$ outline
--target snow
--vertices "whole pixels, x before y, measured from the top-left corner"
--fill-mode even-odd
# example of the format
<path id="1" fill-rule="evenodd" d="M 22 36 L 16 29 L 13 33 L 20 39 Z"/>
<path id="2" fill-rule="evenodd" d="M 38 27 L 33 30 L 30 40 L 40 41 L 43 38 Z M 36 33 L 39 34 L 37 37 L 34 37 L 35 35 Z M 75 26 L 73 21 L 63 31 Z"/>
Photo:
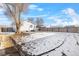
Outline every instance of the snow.
<path id="1" fill-rule="evenodd" d="M 21 38 L 23 39 L 22 42 L 26 44 L 22 46 L 22 50 L 29 55 L 34 55 L 49 56 L 60 56 L 64 55 L 67 56 L 65 55 L 70 56 L 79 56 L 79 34 L 77 33 L 66 33 L 58 32 L 60 33 L 54 32 L 36 32 L 38 33 L 34 33 L 27 37 Z M 57 49 L 54 49 L 55 48 Z M 52 50 L 53 49 L 55 50 Z M 48 51 L 50 52 L 47 52 Z M 43 54 L 44 53 L 46 54 Z"/>
<path id="2" fill-rule="evenodd" d="M 56 56 L 61 56 L 63 51 L 67 56 L 79 56 L 79 47 L 76 43 L 76 41 L 74 37 L 74 35 L 78 36 L 78 34 L 74 34 L 72 33 L 70 34 L 69 32 L 69 35 L 66 40 L 64 44 L 59 48 L 54 51 L 51 52 L 43 56 L 48 56 L 46 55 L 53 56 L 51 55 Z M 77 38 L 78 40 L 78 37 Z"/>
<path id="3" fill-rule="evenodd" d="M 41 38 L 52 35 L 55 35 L 57 33 L 45 32 L 40 33 L 42 32 L 37 32 L 32 34 L 31 34 L 28 36 L 22 37 L 23 40 L 22 41 L 24 40 L 24 42 L 28 42 L 34 40 Z M 26 38 L 27 38 L 27 39 L 26 40 Z"/>
<path id="4" fill-rule="evenodd" d="M 0 32 L 0 35 L 5 34 L 3 35 L 8 35 L 16 33 L 14 32 Z"/>

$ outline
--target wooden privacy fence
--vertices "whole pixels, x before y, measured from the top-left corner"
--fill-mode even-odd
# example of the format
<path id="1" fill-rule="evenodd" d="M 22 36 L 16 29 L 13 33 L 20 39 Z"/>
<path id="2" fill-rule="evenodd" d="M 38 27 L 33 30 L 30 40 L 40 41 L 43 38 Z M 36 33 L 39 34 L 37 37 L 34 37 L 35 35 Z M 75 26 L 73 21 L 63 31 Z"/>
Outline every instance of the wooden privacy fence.
<path id="1" fill-rule="evenodd" d="M 40 26 L 39 31 L 43 31 L 56 32 L 75 32 L 73 33 L 79 32 L 78 28 L 79 30 L 79 27 L 53 27 L 51 28 L 41 27 Z"/>
<path id="2" fill-rule="evenodd" d="M 15 30 L 11 27 L 2 27 L 1 29 L 0 27 L 0 32 L 15 32 Z"/>
<path id="3" fill-rule="evenodd" d="M 43 31 L 46 32 L 44 31 L 49 32 L 72 32 L 76 33 L 79 32 L 79 27 L 71 26 L 67 26 L 69 27 L 51 27 L 47 28 L 45 27 L 40 27 L 39 26 L 38 31 Z M 0 32 L 15 32 L 14 28 L 12 27 L 0 27 Z"/>

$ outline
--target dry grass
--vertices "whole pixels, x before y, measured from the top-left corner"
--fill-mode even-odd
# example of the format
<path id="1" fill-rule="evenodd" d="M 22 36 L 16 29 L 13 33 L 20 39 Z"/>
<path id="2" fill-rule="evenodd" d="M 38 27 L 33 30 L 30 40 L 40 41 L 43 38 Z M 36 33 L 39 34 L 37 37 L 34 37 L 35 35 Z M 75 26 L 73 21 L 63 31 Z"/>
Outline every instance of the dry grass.
<path id="1" fill-rule="evenodd" d="M 1 34 L 0 37 L 0 42 L 4 41 L 2 40 L 8 41 L 8 38 L 10 40 L 14 40 L 16 43 L 21 42 L 21 38 L 25 36 L 28 36 L 30 34 L 28 33 L 24 33 L 20 32 L 22 33 L 18 33 L 7 35 Z"/>
<path id="2" fill-rule="evenodd" d="M 21 32 L 22 33 L 17 33 L 10 35 L 11 38 L 17 42 L 20 42 L 22 37 L 30 35 L 29 33 L 25 33 Z"/>

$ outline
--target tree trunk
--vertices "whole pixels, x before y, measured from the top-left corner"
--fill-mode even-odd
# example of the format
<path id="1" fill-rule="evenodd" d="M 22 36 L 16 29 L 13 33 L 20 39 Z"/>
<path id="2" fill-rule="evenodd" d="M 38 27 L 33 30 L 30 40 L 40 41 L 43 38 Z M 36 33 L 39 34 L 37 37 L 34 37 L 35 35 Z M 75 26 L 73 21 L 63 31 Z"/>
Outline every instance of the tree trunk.
<path id="1" fill-rule="evenodd" d="M 16 6 L 16 21 L 15 19 L 16 25 L 16 33 L 18 34 L 19 33 L 20 23 L 20 8 L 18 8 Z M 19 7 L 19 5 L 17 6 Z"/>
<path id="2" fill-rule="evenodd" d="M 20 20 L 16 21 L 16 32 L 18 35 L 20 26 L 20 21 L 18 21 Z"/>

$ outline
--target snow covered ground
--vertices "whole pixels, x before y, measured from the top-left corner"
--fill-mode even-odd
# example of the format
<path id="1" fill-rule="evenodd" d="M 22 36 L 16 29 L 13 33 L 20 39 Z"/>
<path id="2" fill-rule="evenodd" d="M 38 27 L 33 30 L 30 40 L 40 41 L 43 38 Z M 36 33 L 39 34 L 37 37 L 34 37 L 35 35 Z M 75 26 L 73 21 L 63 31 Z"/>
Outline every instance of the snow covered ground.
<path id="1" fill-rule="evenodd" d="M 23 37 L 22 40 L 23 38 L 22 42 L 26 44 L 22 46 L 22 50 L 29 55 L 33 55 L 44 56 L 67 56 L 65 55 L 70 56 L 79 56 L 79 34 L 77 33 L 64 33 L 58 32 L 60 33 L 54 32 L 41 32 L 39 33 L 40 32 L 32 34 L 31 35 L 27 37 Z"/>
<path id="2" fill-rule="evenodd" d="M 16 33 L 14 32 L 0 32 L 0 35 L 4 34 L 2 35 L 8 35 Z"/>
<path id="3" fill-rule="evenodd" d="M 56 50 L 44 55 L 44 56 L 48 55 L 46 56 L 53 56 L 51 55 L 55 56 L 59 56 L 63 55 L 63 52 L 66 57 L 66 55 L 69 56 L 79 56 L 79 44 L 78 46 L 79 42 L 77 44 L 76 38 L 78 39 L 79 39 L 78 37 L 75 38 L 74 36 L 76 36 L 74 35 L 78 36 L 78 34 L 74 34 L 72 33 L 70 34 L 69 32 L 69 35 L 66 39 L 66 40 L 62 46 L 57 49 Z"/>
<path id="4" fill-rule="evenodd" d="M 34 40 L 41 38 L 48 36 L 55 35 L 57 33 L 45 32 L 40 33 L 42 32 L 38 32 L 34 33 L 28 36 L 24 37 L 21 38 L 25 41 L 23 42 L 28 42 Z M 26 40 L 26 38 L 27 38 L 27 39 Z"/>

